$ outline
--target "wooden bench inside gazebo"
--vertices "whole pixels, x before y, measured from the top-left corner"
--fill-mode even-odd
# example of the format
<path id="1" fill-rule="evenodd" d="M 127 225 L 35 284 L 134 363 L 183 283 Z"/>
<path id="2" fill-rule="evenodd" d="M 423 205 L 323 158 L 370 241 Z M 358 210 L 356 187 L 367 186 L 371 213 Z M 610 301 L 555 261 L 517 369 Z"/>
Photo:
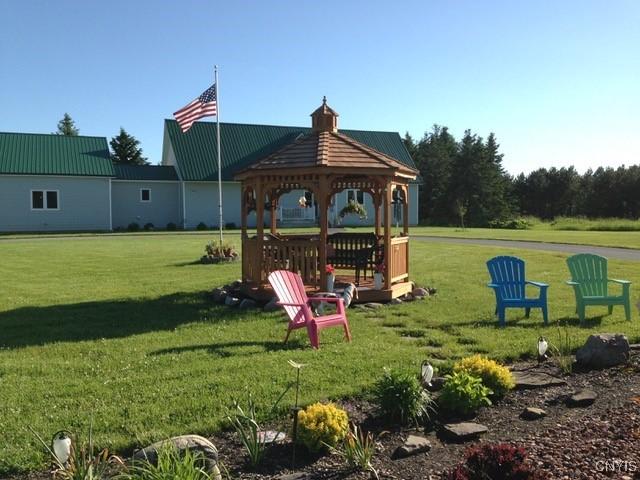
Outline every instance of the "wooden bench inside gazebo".
<path id="1" fill-rule="evenodd" d="M 336 288 L 348 283 L 358 283 L 359 302 L 387 301 L 412 291 L 409 276 L 409 182 L 417 177 L 416 170 L 389 156 L 337 131 L 337 114 L 323 100 L 323 104 L 312 114 L 312 131 L 238 173 L 235 178 L 242 183 L 241 207 L 242 211 L 242 276 L 244 293 L 258 299 L 267 299 L 274 295 L 266 279 L 270 272 L 283 269 L 299 273 L 308 291 L 326 291 L 326 265 L 333 265 L 336 269 Z M 345 232 L 331 233 L 328 224 L 328 211 L 333 195 L 347 189 L 358 189 L 370 195 L 374 206 L 374 221 L 373 232 Z M 318 205 L 319 233 L 283 235 L 277 231 L 277 210 L 280 196 L 295 190 L 313 192 Z M 392 210 L 398 204 L 402 204 L 402 225 L 393 236 Z M 374 288 L 373 273 L 374 266 L 382 264 L 384 279 L 381 289 Z M 256 232 L 249 235 L 247 221 L 249 213 L 256 210 Z M 265 214 L 270 212 L 270 225 L 265 229 Z"/>

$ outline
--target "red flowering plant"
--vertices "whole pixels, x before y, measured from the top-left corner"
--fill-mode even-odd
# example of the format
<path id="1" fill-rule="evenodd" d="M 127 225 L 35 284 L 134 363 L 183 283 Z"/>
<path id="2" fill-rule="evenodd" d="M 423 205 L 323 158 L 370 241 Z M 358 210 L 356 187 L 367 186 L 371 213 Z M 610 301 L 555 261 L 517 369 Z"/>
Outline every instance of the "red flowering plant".
<path id="1" fill-rule="evenodd" d="M 327 264 L 325 270 L 327 274 L 334 274 L 335 270 L 335 269 L 332 264 Z"/>

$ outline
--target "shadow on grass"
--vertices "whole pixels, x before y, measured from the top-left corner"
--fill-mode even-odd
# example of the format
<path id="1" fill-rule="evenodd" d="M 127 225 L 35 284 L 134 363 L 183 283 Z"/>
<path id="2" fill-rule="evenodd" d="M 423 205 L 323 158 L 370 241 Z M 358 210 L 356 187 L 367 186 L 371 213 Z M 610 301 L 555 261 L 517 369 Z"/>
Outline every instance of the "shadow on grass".
<path id="1" fill-rule="evenodd" d="M 242 341 L 214 343 L 206 345 L 193 345 L 163 349 L 151 352 L 151 355 L 178 354 L 188 352 L 203 350 L 210 354 L 216 355 L 223 358 L 242 355 L 253 355 L 257 352 L 253 350 L 249 350 L 245 352 L 231 351 L 228 349 L 242 349 L 248 347 L 260 347 L 269 352 L 293 350 L 298 350 L 306 346 L 300 339 L 290 340 L 286 345 L 281 341 L 276 342 L 272 341 Z"/>
<path id="2" fill-rule="evenodd" d="M 0 313 L 0 347 L 11 348 L 47 344 L 57 342 L 68 342 L 127 337 L 133 335 L 157 331 L 170 331 L 181 325 L 199 321 L 210 322 L 226 322 L 242 320 L 254 314 L 249 311 L 239 310 L 213 304 L 203 292 L 182 292 L 151 299 L 129 299 L 120 301 L 114 300 L 39 307 L 24 307 Z"/>

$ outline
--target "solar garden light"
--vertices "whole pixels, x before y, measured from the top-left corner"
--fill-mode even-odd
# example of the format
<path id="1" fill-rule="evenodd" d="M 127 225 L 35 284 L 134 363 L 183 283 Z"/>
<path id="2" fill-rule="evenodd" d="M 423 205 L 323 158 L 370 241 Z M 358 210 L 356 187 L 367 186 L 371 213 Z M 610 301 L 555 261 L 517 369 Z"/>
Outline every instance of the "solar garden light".
<path id="1" fill-rule="evenodd" d="M 422 362 L 421 369 L 421 375 L 422 385 L 425 387 L 431 387 L 431 381 L 433 377 L 434 373 L 434 367 L 426 360 Z"/>
<path id="2" fill-rule="evenodd" d="M 294 406 L 291 411 L 293 419 L 292 440 L 293 445 L 292 458 L 292 468 L 295 468 L 296 447 L 298 426 L 298 414 L 301 409 L 298 405 L 299 397 L 300 375 L 300 370 L 306 365 L 304 364 L 298 363 L 291 360 L 288 360 L 289 365 L 296 369 L 295 394 L 295 402 Z"/>
<path id="3" fill-rule="evenodd" d="M 544 361 L 548 358 L 546 354 L 546 353 L 548 349 L 548 343 L 547 341 L 544 337 L 540 336 L 538 340 L 537 345 L 538 363 L 542 363 Z"/>
<path id="4" fill-rule="evenodd" d="M 60 465 L 65 466 L 67 463 L 71 455 L 72 445 L 72 441 L 67 431 L 62 430 L 55 433 L 52 438 L 52 449 L 55 456 Z"/>

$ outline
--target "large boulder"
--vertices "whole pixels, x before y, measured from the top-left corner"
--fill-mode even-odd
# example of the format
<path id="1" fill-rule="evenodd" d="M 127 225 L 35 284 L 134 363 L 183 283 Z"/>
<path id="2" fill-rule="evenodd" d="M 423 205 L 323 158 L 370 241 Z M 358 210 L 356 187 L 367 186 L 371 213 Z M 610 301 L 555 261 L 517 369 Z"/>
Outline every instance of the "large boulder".
<path id="1" fill-rule="evenodd" d="M 204 461 L 204 465 L 213 480 L 223 480 L 218 465 L 218 452 L 215 446 L 206 438 L 196 435 L 184 435 L 160 441 L 135 452 L 132 458 L 133 461 L 147 461 L 152 464 L 157 464 L 158 458 L 158 452 L 166 448 L 174 448 L 181 454 L 188 450 L 195 454 L 201 455 Z"/>
<path id="2" fill-rule="evenodd" d="M 628 362 L 629 358 L 630 347 L 627 337 L 622 334 L 597 334 L 589 336 L 584 346 L 579 349 L 576 354 L 576 361 L 581 367 L 600 369 L 614 366 Z"/>

